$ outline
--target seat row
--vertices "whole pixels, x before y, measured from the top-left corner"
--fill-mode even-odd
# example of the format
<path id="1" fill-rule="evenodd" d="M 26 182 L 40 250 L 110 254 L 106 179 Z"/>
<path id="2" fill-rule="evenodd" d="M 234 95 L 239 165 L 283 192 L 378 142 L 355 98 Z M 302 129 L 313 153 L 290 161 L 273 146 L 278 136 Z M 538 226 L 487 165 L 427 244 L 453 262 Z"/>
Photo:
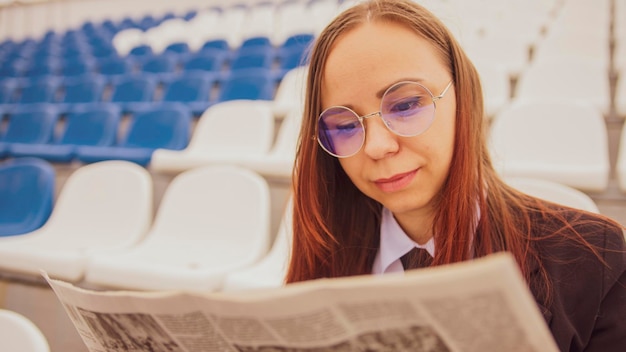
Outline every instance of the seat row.
<path id="1" fill-rule="evenodd" d="M 268 44 L 277 48 L 288 44 L 288 39 L 295 34 L 305 34 L 314 35 L 320 31 L 338 11 L 339 3 L 335 0 L 318 0 L 313 2 L 297 1 L 291 1 L 280 4 L 266 2 L 248 6 L 240 4 L 221 7 L 213 7 L 199 11 L 194 17 L 187 20 L 180 18 L 175 18 L 165 21 L 145 31 L 137 28 L 130 28 L 117 32 L 113 39 L 113 43 L 118 53 L 123 56 L 130 53 L 133 48 L 140 47 L 155 54 L 160 54 L 169 48 L 175 51 L 181 50 L 195 52 L 214 39 L 222 39 L 227 48 L 234 49 L 240 47 L 249 38 L 262 37 L 268 39 Z"/>
<path id="2" fill-rule="evenodd" d="M 115 77 L 109 80 L 104 76 L 97 75 L 70 79 L 62 79 L 47 76 L 34 79 L 10 79 L 0 80 L 0 114 L 9 113 L 16 109 L 25 108 L 29 105 L 43 103 L 54 104 L 61 113 L 68 113 L 87 103 L 99 103 L 119 105 L 125 114 L 139 111 L 147 105 L 160 102 L 178 102 L 186 104 L 197 117 L 214 103 L 238 99 L 273 100 L 278 86 L 283 79 L 270 70 L 250 68 L 233 71 L 223 75 L 207 72 L 191 71 L 183 74 L 164 77 L 149 73 Z"/>
<path id="3" fill-rule="evenodd" d="M 171 45 L 160 55 L 153 55 L 152 51 L 146 46 L 136 47 L 131 51 L 131 55 L 123 57 L 113 54 L 99 58 L 77 56 L 69 58 L 52 55 L 31 57 L 27 59 L 15 58 L 0 65 L 0 77 L 38 77 L 46 75 L 65 77 L 72 77 L 89 74 L 114 75 L 131 74 L 143 72 L 166 74 L 172 74 L 198 70 L 211 72 L 224 73 L 228 71 L 249 68 L 264 68 L 270 70 L 285 71 L 303 64 L 308 46 L 313 38 L 311 34 L 295 34 L 286 41 L 285 45 L 279 48 L 272 47 L 268 38 L 262 37 L 249 38 L 236 50 L 230 50 L 226 45 L 224 40 L 217 39 L 206 43 L 201 50 L 191 53 L 181 45 Z"/>
<path id="4" fill-rule="evenodd" d="M 191 129 L 192 114 L 187 107 L 178 103 L 166 103 L 148 107 L 143 111 L 132 116 L 122 135 L 120 126 L 122 121 L 121 110 L 113 105 L 100 105 L 88 106 L 69 114 L 60 121 L 60 115 L 51 104 L 36 105 L 18 109 L 9 114 L 6 131 L 0 137 L 0 157 L 21 157 L 28 156 L 42 158 L 50 161 L 67 163 L 75 160 L 85 163 L 114 159 L 129 160 L 141 165 L 147 165 L 150 161 L 153 152 L 158 148 L 181 149 L 187 146 Z M 55 134 L 59 125 L 62 125 L 62 133 Z"/>
<path id="5" fill-rule="evenodd" d="M 204 291 L 221 289 L 228 274 L 250 266 L 266 255 L 274 237 L 270 232 L 271 207 L 269 186 L 265 179 L 250 170 L 234 166 L 216 165 L 193 169 L 177 175 L 168 185 L 156 212 L 153 212 L 153 186 L 151 176 L 145 168 L 125 161 L 106 161 L 79 167 L 69 176 L 63 185 L 49 217 L 41 227 L 18 235 L 0 237 L 0 268 L 4 275 L 22 275 L 35 279 L 40 278 L 40 270 L 45 270 L 50 276 L 74 282 L 85 281 L 107 287 L 124 287 L 138 289 L 180 289 Z M 11 204 L 19 195 L 2 194 L 0 204 Z M 24 159 L 14 162 L 22 165 L 37 164 L 36 159 Z M 13 180 L 19 180 L 22 173 L 12 172 Z M 31 182 L 15 188 L 25 188 L 36 183 Z M 4 230 L 6 223 L 0 221 L 0 231 Z M 0 164 L 0 176 L 7 166 Z M 24 190 L 36 194 L 35 190 Z"/>

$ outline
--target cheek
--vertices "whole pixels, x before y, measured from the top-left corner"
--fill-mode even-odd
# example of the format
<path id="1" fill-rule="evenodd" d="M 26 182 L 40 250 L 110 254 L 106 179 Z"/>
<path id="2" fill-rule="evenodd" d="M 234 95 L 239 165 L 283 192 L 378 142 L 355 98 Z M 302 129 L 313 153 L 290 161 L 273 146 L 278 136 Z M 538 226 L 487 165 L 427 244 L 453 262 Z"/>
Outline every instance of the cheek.
<path id="1" fill-rule="evenodd" d="M 365 162 L 366 161 L 359 161 L 358 155 L 356 155 L 346 159 L 339 159 L 339 163 L 346 174 L 351 181 L 357 188 L 362 189 L 361 185 L 364 181 L 364 175 L 363 177 L 362 172 Z"/>

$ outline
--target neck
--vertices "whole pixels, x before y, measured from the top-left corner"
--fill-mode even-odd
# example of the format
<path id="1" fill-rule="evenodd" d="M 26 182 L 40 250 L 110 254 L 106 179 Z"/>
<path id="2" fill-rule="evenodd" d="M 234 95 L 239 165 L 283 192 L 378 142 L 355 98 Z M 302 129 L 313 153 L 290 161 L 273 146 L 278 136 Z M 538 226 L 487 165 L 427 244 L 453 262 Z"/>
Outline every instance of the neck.
<path id="1" fill-rule="evenodd" d="M 423 245 L 429 241 L 433 237 L 432 226 L 432 214 L 417 214 L 413 213 L 407 214 L 394 214 L 394 217 L 402 229 L 412 240 L 421 245 Z"/>

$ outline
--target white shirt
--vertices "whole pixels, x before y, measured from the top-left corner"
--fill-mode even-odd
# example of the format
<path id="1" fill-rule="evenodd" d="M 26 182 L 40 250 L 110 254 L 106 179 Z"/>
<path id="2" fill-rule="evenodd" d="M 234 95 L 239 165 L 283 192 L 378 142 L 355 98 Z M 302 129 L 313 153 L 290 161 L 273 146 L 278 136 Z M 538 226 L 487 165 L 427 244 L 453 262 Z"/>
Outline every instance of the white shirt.
<path id="1" fill-rule="evenodd" d="M 383 207 L 380 234 L 380 246 L 373 265 L 372 274 L 381 274 L 397 272 L 403 272 L 404 270 L 400 258 L 415 247 L 419 248 L 426 249 L 430 255 L 434 257 L 434 239 L 431 237 L 427 243 L 421 245 L 413 241 L 402 229 L 389 209 Z"/>

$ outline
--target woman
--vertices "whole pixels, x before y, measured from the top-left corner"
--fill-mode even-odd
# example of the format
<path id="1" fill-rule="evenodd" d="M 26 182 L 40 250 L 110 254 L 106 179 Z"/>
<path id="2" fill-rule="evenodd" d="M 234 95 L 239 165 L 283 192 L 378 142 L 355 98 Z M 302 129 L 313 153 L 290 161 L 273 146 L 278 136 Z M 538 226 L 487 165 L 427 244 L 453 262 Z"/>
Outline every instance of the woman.
<path id="1" fill-rule="evenodd" d="M 286 282 L 374 273 L 379 274 L 424 266 L 459 262 L 501 251 L 510 251 L 517 260 L 560 348 L 565 351 L 626 351 L 626 250 L 622 227 L 608 218 L 553 204 L 523 194 L 505 185 L 494 171 L 485 142 L 482 92 L 476 70 L 446 27 L 428 11 L 411 1 L 393 0 L 373 0 L 350 8 L 333 20 L 319 36 L 311 53 L 304 117 L 294 175 L 293 250 Z M 427 249 L 429 256 L 424 262 L 405 263 L 404 254 L 413 248 Z"/>

